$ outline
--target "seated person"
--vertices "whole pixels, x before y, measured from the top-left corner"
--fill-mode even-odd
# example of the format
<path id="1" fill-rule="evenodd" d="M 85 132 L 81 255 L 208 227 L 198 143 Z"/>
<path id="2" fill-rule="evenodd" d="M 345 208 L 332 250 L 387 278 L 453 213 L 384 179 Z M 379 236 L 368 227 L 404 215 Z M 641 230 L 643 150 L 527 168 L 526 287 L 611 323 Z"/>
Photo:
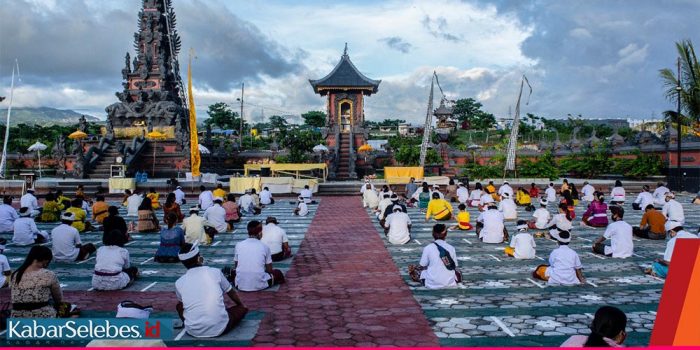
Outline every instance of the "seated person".
<path id="1" fill-rule="evenodd" d="M 219 197 L 215 197 L 214 204 L 207 209 L 204 213 L 204 218 L 218 233 L 222 233 L 227 231 L 228 227 L 226 220 L 226 210 L 222 207 L 223 199 Z"/>
<path id="2" fill-rule="evenodd" d="M 8 261 L 7 257 L 3 254 L 6 247 L 7 240 L 3 238 L 0 238 L 0 288 L 4 288 L 9 286 L 9 282 L 11 273 L 11 268 Z"/>
<path id="3" fill-rule="evenodd" d="M 241 218 L 240 214 L 240 210 L 233 193 L 229 193 L 227 196 L 227 200 L 223 203 L 222 207 L 225 209 L 226 213 L 225 219 L 228 226 L 228 230 L 233 230 L 234 224 L 240 222 Z"/>
<path id="4" fill-rule="evenodd" d="M 71 205 L 71 199 L 66 196 L 63 195 L 63 191 L 59 189 L 59 190 L 56 191 L 56 201 L 60 204 L 62 205 L 62 210 L 63 210 L 70 207 Z"/>
<path id="5" fill-rule="evenodd" d="M 551 219 L 551 215 L 547 208 L 548 203 L 545 197 L 540 200 L 540 206 L 533 214 L 534 219 L 528 222 L 528 228 L 533 229 L 543 230 L 547 228 L 547 225 Z"/>
<path id="6" fill-rule="evenodd" d="M 205 245 L 209 245 L 213 240 L 216 231 L 209 222 L 199 215 L 199 207 L 192 207 L 190 210 L 190 216 L 184 219 L 182 225 L 182 229 L 184 230 L 185 240 L 188 243 L 193 243 L 197 241 Z"/>
<path id="7" fill-rule="evenodd" d="M 304 216 L 308 215 L 309 212 L 308 207 L 303 197 L 299 196 L 298 199 L 298 203 L 296 208 L 294 209 L 293 214 L 299 216 Z"/>
<path id="8" fill-rule="evenodd" d="M 377 209 L 380 199 L 376 191 L 374 191 L 371 187 L 371 183 L 370 185 L 369 183 L 365 185 L 366 187 L 362 194 L 363 198 L 363 207 L 365 208 L 369 208 L 373 210 Z"/>
<path id="9" fill-rule="evenodd" d="M 303 189 L 300 192 L 300 197 L 303 197 L 306 204 L 315 204 L 316 202 L 312 200 L 312 196 L 313 194 L 308 185 L 305 185 Z"/>
<path id="10" fill-rule="evenodd" d="M 33 218 L 39 216 L 41 212 L 41 207 L 39 207 L 37 198 L 34 193 L 35 192 L 34 188 L 29 188 L 25 194 L 20 198 L 20 207 L 25 207 L 29 208 L 30 212 L 30 216 Z"/>
<path id="11" fill-rule="evenodd" d="M 651 192 L 649 185 L 643 185 L 643 189 L 635 200 L 632 204 L 634 210 L 643 210 L 649 205 L 654 205 L 654 198 Z"/>
<path id="12" fill-rule="evenodd" d="M 586 226 L 595 227 L 607 227 L 609 222 L 608 221 L 607 213 L 608 207 L 606 203 L 604 203 L 605 197 L 602 192 L 594 192 L 593 199 L 590 203 L 585 213 L 583 214 L 581 223 Z"/>
<path id="13" fill-rule="evenodd" d="M 651 267 L 645 271 L 645 273 L 662 278 L 666 278 L 674 249 L 678 239 L 697 239 L 699 237 L 684 230 L 681 223 L 674 221 L 669 221 L 665 224 L 665 228 L 671 238 L 667 243 L 663 258 L 655 260 Z"/>
<path id="14" fill-rule="evenodd" d="M 451 204 L 447 200 L 440 198 L 439 192 L 433 192 L 432 199 L 429 203 L 425 215 L 425 221 L 427 222 L 431 217 L 438 221 L 450 220 L 452 216 L 453 209 Z"/>
<path id="15" fill-rule="evenodd" d="M 470 215 L 465 204 L 461 203 L 458 207 L 459 212 L 456 216 L 457 225 L 453 226 L 452 229 L 466 230 L 470 230 L 474 227 L 470 223 Z"/>
<path id="16" fill-rule="evenodd" d="M 594 253 L 609 256 L 615 258 L 626 258 L 633 255 L 633 231 L 632 226 L 627 223 L 623 220 L 624 214 L 624 208 L 617 206 L 610 207 L 613 223 L 607 226 L 607 228 L 603 235 L 595 241 L 592 248 Z M 607 239 L 611 239 L 611 246 L 606 246 L 603 242 Z"/>
<path id="17" fill-rule="evenodd" d="M 527 232 L 528 228 L 527 221 L 523 220 L 519 220 L 516 228 L 517 232 L 511 241 L 508 247 L 505 248 L 505 253 L 509 256 L 514 257 L 517 259 L 534 259 L 536 254 L 536 244 L 532 235 Z"/>
<path id="18" fill-rule="evenodd" d="M 13 222 L 14 229 L 12 241 L 15 245 L 24 246 L 39 243 L 43 243 L 47 241 L 48 237 L 47 233 L 39 230 L 34 220 L 30 217 L 31 215 L 29 208 L 24 207 L 19 210 L 19 218 Z"/>
<path id="19" fill-rule="evenodd" d="M 401 197 L 395 193 L 393 194 L 392 194 L 390 198 L 391 202 L 385 209 L 383 213 L 379 218 L 380 218 L 380 225 L 384 225 L 383 224 L 387 217 L 393 213 L 395 207 L 399 207 L 403 212 L 407 212 L 406 205 L 405 206 L 405 201 L 401 199 Z"/>
<path id="20" fill-rule="evenodd" d="M 386 219 L 383 226 L 389 231 L 386 231 L 387 237 L 390 243 L 395 244 L 404 244 L 410 241 L 410 231 L 412 224 L 410 218 L 407 213 L 404 212 L 400 206 L 393 206 L 393 212 Z"/>
<path id="21" fill-rule="evenodd" d="M 42 222 L 57 222 L 60 218 L 61 212 L 64 208 L 62 204 L 57 201 L 55 195 L 51 193 L 46 195 L 41 215 L 39 216 L 37 221 Z"/>
<path id="22" fill-rule="evenodd" d="M 655 240 L 664 240 L 666 237 L 665 228 L 666 218 L 660 211 L 655 208 L 653 204 L 649 204 L 645 209 L 645 213 L 642 217 L 639 227 L 633 227 L 633 235 L 637 237 Z"/>
<path id="23" fill-rule="evenodd" d="M 271 192 L 268 187 L 264 187 L 260 194 L 259 193 L 260 203 L 263 205 L 271 205 L 275 203 L 275 201 L 273 197 Z"/>
<path id="24" fill-rule="evenodd" d="M 516 193 L 516 196 L 515 201 L 518 206 L 523 206 L 529 209 L 532 205 L 532 198 L 529 193 L 525 188 L 521 187 L 519 187 Z"/>
<path id="25" fill-rule="evenodd" d="M 19 217 L 17 212 L 12 206 L 13 197 L 9 196 L 3 196 L 3 203 L 0 207 L 0 233 L 12 233 L 14 229 L 14 221 Z"/>
<path id="26" fill-rule="evenodd" d="M 499 211 L 503 212 L 504 220 L 517 220 L 517 207 L 515 203 L 511 197 L 510 193 L 506 192 L 501 195 L 501 201 L 498 207 Z"/>
<path id="27" fill-rule="evenodd" d="M 217 183 L 216 189 L 213 191 L 212 192 L 214 198 L 218 197 L 221 198 L 226 198 L 227 193 L 226 190 L 223 189 L 223 185 L 219 183 L 218 185 Z"/>
<path id="28" fill-rule="evenodd" d="M 251 189 L 245 190 L 244 195 L 240 196 L 238 200 L 238 205 L 240 209 L 241 214 L 246 216 L 251 215 L 256 215 L 260 213 L 259 208 L 255 208 L 254 199 L 251 193 Z"/>
<path id="29" fill-rule="evenodd" d="M 452 288 L 457 286 L 457 283 L 461 282 L 461 275 L 458 270 L 457 259 L 455 248 L 446 242 L 447 228 L 444 224 L 435 224 L 432 233 L 434 240 L 433 244 L 429 244 L 423 248 L 422 255 L 418 266 L 412 265 L 408 267 L 409 274 L 413 281 L 419 282 L 427 288 L 432 289 Z"/>
<path id="30" fill-rule="evenodd" d="M 568 285 L 585 284 L 585 279 L 582 272 L 582 265 L 578 254 L 568 246 L 571 240 L 571 236 L 569 231 L 565 231 L 553 230 L 550 235 L 560 246 L 553 250 L 549 257 L 549 265 L 539 265 L 532 274 L 533 278 L 545 281 L 550 285 Z"/>
<path id="31" fill-rule="evenodd" d="M 52 247 L 53 257 L 59 262 L 69 262 L 86 260 L 96 249 L 92 243 L 88 243 L 84 245 L 81 242 L 79 231 L 72 225 L 75 220 L 73 212 L 65 212 L 61 217 L 61 224 L 51 231 Z"/>
<path id="32" fill-rule="evenodd" d="M 102 224 L 104 220 L 108 215 L 109 205 L 105 201 L 104 195 L 97 195 L 96 200 L 92 208 L 92 219 L 99 224 Z"/>
<path id="33" fill-rule="evenodd" d="M 693 199 L 691 203 L 696 205 L 700 204 L 700 190 Z"/>
<path id="34" fill-rule="evenodd" d="M 154 210 L 160 209 L 161 206 L 159 202 L 159 193 L 157 193 L 154 187 L 149 188 L 149 192 L 146 196 L 146 198 L 150 199 L 152 208 Z"/>
<path id="35" fill-rule="evenodd" d="M 220 270 L 203 265 L 204 260 L 200 254 L 197 244 L 186 243 L 182 247 L 178 256 L 180 260 L 187 269 L 186 273 L 175 282 L 175 290 L 178 301 L 176 309 L 181 320 L 183 320 L 185 331 L 191 336 L 201 338 L 209 338 L 221 336 L 238 325 L 248 312 L 228 280 L 224 276 Z M 234 302 L 235 306 L 227 308 L 224 299 L 225 294 Z"/>
<path id="36" fill-rule="evenodd" d="M 381 220 L 381 217 L 386 210 L 388 206 L 392 205 L 391 196 L 393 195 L 386 193 L 382 193 L 381 196 L 383 197 L 380 201 L 378 206 L 374 214 L 375 214 L 377 218 Z"/>
<path id="37" fill-rule="evenodd" d="M 184 215 L 181 210 L 181 205 L 177 202 L 177 198 L 175 193 L 170 193 L 166 196 L 166 200 L 163 206 L 163 216 L 165 220 L 165 218 L 169 212 L 175 213 L 178 219 L 178 223 L 181 223 L 184 218 Z"/>
<path id="38" fill-rule="evenodd" d="M 272 261 L 275 262 L 291 257 L 291 249 L 288 242 L 288 238 L 285 230 L 278 226 L 278 222 L 276 218 L 271 216 L 266 219 L 266 224 L 263 228 L 261 242 L 268 246 L 270 250 Z"/>
<path id="39" fill-rule="evenodd" d="M 115 206 L 110 206 L 108 209 L 108 215 L 103 221 L 103 236 L 115 230 L 121 233 L 121 239 L 124 244 L 129 241 L 130 237 L 128 232 L 128 228 L 126 222 L 123 217 L 119 216 L 119 209 Z"/>
<path id="40" fill-rule="evenodd" d="M 263 229 L 260 221 L 252 220 L 247 224 L 248 238 L 236 244 L 235 248 L 234 263 L 234 269 L 230 271 L 229 278 L 234 281 L 236 288 L 242 291 L 257 291 L 265 289 L 275 285 L 285 283 L 285 278 L 281 271 L 273 268 L 270 248 L 260 241 Z"/>
<path id="41" fill-rule="evenodd" d="M 161 263 L 175 263 L 179 261 L 177 256 L 181 247 L 185 242 L 185 233 L 181 227 L 177 227 L 177 218 L 175 213 L 171 212 L 165 217 L 167 228 L 161 229 L 160 236 L 160 244 L 154 256 L 154 261 Z"/>
<path id="42" fill-rule="evenodd" d="M 91 224 L 87 219 L 87 212 L 83 208 L 83 199 L 79 198 L 75 198 L 71 203 L 71 207 L 65 210 L 65 212 L 73 213 L 74 220 L 72 226 L 76 228 L 80 232 L 87 232 L 92 230 L 93 228 Z"/>
<path id="43" fill-rule="evenodd" d="M 160 231 L 160 222 L 155 213 L 152 207 L 151 199 L 145 197 L 138 208 L 138 212 L 137 231 L 141 233 L 154 233 Z"/>
<path id="44" fill-rule="evenodd" d="M 103 236 L 103 246 L 98 249 L 96 253 L 94 272 L 92 278 L 92 287 L 96 290 L 119 290 L 125 288 L 135 281 L 139 270 L 131 265 L 129 251 L 123 247 L 124 243 L 122 235 L 119 230 L 114 230 Z"/>
<path id="45" fill-rule="evenodd" d="M 627 336 L 626 330 L 627 318 L 624 312 L 615 307 L 609 306 L 604 306 L 599 308 L 596 312 L 590 327 L 591 331 L 591 335 L 574 335 L 567 339 L 561 346 L 566 348 L 577 347 L 621 347 Z"/>
<path id="46" fill-rule="evenodd" d="M 488 203 L 488 204 L 487 210 L 482 212 L 477 219 L 476 230 L 477 235 L 482 242 L 487 243 L 501 243 L 509 240 L 507 229 L 505 227 L 503 214 L 498 210 L 495 202 Z"/>

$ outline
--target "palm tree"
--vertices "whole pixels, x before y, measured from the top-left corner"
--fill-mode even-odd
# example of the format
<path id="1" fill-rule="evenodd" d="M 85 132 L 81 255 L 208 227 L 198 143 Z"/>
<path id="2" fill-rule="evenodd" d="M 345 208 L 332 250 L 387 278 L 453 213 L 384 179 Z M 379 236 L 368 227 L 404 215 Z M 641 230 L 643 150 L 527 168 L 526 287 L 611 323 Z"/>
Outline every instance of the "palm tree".
<path id="1" fill-rule="evenodd" d="M 665 96 L 669 100 L 677 103 L 678 95 L 677 86 L 681 88 L 680 94 L 681 104 L 681 122 L 689 121 L 700 122 L 700 64 L 695 53 L 693 45 L 690 40 L 684 40 L 676 43 L 676 47 L 679 55 L 680 67 L 680 76 L 672 69 L 661 69 L 659 72 L 665 87 Z M 677 120 L 677 113 L 674 111 L 664 112 L 665 117 L 673 120 Z"/>

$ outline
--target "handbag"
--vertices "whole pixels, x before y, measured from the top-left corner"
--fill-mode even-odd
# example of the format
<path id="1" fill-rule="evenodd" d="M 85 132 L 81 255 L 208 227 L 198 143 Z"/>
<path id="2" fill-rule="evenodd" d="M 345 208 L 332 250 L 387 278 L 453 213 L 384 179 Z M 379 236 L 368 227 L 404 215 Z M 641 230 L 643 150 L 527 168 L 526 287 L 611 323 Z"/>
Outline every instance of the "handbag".
<path id="1" fill-rule="evenodd" d="M 456 265 L 450 253 L 446 249 L 442 247 L 436 242 L 434 242 L 438 249 L 440 256 L 440 258 L 447 269 L 455 272 L 455 279 L 457 283 L 462 283 L 462 275 L 460 271 L 456 267 Z"/>

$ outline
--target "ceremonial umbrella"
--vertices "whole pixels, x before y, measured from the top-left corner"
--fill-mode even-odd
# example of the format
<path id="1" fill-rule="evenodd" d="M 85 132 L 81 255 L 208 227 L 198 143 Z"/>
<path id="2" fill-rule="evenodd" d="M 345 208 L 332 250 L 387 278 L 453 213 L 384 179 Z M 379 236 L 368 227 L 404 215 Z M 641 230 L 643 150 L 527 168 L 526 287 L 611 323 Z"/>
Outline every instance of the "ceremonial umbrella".
<path id="1" fill-rule="evenodd" d="M 364 144 L 358 148 L 358 152 L 368 152 L 373 150 L 372 146 L 368 144 Z"/>
<path id="2" fill-rule="evenodd" d="M 201 144 L 199 144 L 198 147 L 200 153 L 203 154 L 210 154 L 210 150 L 205 146 Z"/>
<path id="3" fill-rule="evenodd" d="M 157 142 L 158 140 L 162 140 L 166 138 L 166 135 L 158 131 L 155 130 L 150 132 L 146 135 L 149 140 L 153 140 L 154 141 L 153 150 L 153 155 L 152 172 L 152 176 L 155 177 L 155 164 L 156 148 Z"/>
<path id="4" fill-rule="evenodd" d="M 40 179 L 42 177 L 41 158 L 41 154 L 40 152 L 47 149 L 47 145 L 44 144 L 38 141 L 35 144 L 31 145 L 27 150 L 31 152 L 36 151 L 38 155 L 39 175 Z"/>
<path id="5" fill-rule="evenodd" d="M 68 135 L 68 138 L 75 140 L 81 140 L 87 137 L 88 136 L 85 132 L 78 130 Z"/>
<path id="6" fill-rule="evenodd" d="M 321 144 L 318 145 L 313 147 L 312 151 L 318 153 L 323 152 L 327 152 L 328 150 L 328 149 L 325 145 Z"/>

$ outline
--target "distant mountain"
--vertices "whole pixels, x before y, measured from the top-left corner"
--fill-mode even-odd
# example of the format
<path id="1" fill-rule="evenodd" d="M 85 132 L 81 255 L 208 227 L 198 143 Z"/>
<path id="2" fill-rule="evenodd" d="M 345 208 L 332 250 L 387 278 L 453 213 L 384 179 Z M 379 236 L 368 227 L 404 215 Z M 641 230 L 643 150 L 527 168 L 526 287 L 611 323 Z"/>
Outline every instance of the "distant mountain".
<path id="1" fill-rule="evenodd" d="M 99 122 L 100 120 L 93 116 L 79 113 L 72 110 L 63 110 L 47 107 L 40 107 L 36 108 L 13 108 L 11 115 L 11 124 L 13 125 L 22 124 L 51 125 L 55 124 L 66 125 L 78 123 L 80 116 L 85 115 L 87 122 Z M 0 124 L 4 124 L 7 113 L 7 108 L 2 108 L 0 111 Z"/>

